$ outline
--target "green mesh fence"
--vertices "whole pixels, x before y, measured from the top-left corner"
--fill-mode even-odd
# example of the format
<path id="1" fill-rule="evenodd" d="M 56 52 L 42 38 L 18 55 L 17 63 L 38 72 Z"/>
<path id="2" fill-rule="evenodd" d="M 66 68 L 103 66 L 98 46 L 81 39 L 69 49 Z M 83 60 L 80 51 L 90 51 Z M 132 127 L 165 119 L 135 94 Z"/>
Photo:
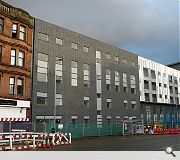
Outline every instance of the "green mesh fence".
<path id="1" fill-rule="evenodd" d="M 73 138 L 85 137 L 100 136 L 118 135 L 122 135 L 123 129 L 122 130 L 122 125 L 116 124 L 98 125 L 100 126 L 96 125 L 87 124 L 89 125 L 79 124 L 64 124 L 62 128 L 59 129 L 58 126 L 58 124 L 56 124 L 56 132 L 65 133 L 71 133 Z M 53 123 L 46 123 L 46 132 L 50 133 L 51 132 L 54 125 Z"/>

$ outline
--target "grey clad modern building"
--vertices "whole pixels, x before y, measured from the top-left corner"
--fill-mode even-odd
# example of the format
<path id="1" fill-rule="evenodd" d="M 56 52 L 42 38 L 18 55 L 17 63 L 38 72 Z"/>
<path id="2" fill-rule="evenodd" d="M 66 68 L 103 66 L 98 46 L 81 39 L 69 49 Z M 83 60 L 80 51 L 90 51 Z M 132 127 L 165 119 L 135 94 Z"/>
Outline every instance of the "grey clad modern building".
<path id="1" fill-rule="evenodd" d="M 33 71 L 32 84 L 32 121 L 53 121 L 54 117 L 57 123 L 77 123 L 102 124 L 119 123 L 125 119 L 136 119 L 140 120 L 139 80 L 138 63 L 138 56 L 134 54 L 86 36 L 49 23 L 35 18 L 34 25 L 34 41 L 33 62 L 32 73 Z"/>

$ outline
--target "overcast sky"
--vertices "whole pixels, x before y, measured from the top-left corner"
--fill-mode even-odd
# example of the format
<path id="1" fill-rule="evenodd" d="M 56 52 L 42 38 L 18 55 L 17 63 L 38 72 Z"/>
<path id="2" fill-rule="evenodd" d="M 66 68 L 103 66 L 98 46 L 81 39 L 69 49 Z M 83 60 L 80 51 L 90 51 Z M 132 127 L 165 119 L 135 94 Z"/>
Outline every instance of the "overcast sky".
<path id="1" fill-rule="evenodd" d="M 179 61 L 180 57 L 179 40 L 179 24 L 180 18 L 179 6 L 180 8 L 179 0 L 3 0 L 15 6 L 23 9 L 29 12 L 33 16 L 39 19 L 41 19 L 80 33 L 105 42 L 117 47 L 125 49 L 135 53 L 141 56 L 163 64 L 167 64 Z"/>

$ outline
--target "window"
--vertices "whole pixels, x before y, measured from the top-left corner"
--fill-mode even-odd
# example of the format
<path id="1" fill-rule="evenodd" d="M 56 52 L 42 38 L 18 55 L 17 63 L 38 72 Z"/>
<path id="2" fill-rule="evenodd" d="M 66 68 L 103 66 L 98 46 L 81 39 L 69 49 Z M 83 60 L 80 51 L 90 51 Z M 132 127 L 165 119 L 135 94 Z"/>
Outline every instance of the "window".
<path id="1" fill-rule="evenodd" d="M 108 69 L 106 69 L 106 86 L 107 90 L 110 90 L 111 78 L 111 71 Z"/>
<path id="2" fill-rule="evenodd" d="M 16 50 L 15 49 L 11 49 L 11 65 L 16 65 Z"/>
<path id="3" fill-rule="evenodd" d="M 12 28 L 12 38 L 17 38 L 18 30 L 18 25 L 13 23 Z"/>
<path id="4" fill-rule="evenodd" d="M 131 89 L 131 93 L 134 94 L 136 93 L 136 88 L 135 84 L 136 84 L 135 80 L 135 76 L 134 75 L 130 75 Z"/>
<path id="5" fill-rule="evenodd" d="M 20 32 L 19 39 L 24 40 L 26 40 L 26 27 L 21 25 L 20 28 Z"/>
<path id="6" fill-rule="evenodd" d="M 173 86 L 169 86 L 170 94 L 173 94 Z"/>
<path id="7" fill-rule="evenodd" d="M 151 82 L 152 86 L 152 90 L 156 90 L 156 82 Z"/>
<path id="8" fill-rule="evenodd" d="M 126 64 L 127 62 L 127 60 L 123 58 L 122 61 L 122 63 Z"/>
<path id="9" fill-rule="evenodd" d="M 131 101 L 131 105 L 132 109 L 136 109 L 136 101 Z"/>
<path id="10" fill-rule="evenodd" d="M 144 81 L 144 89 L 149 89 L 149 81 L 145 80 Z"/>
<path id="11" fill-rule="evenodd" d="M 2 54 L 2 46 L 0 46 L 0 62 L 1 64 Z"/>
<path id="12" fill-rule="evenodd" d="M 56 57 L 56 69 L 55 67 L 56 71 L 56 83 L 62 84 L 62 63 L 63 59 L 58 57 Z"/>
<path id="13" fill-rule="evenodd" d="M 149 77 L 148 69 L 147 68 L 143 68 L 143 72 L 145 77 Z"/>
<path id="14" fill-rule="evenodd" d="M 156 79 L 156 75 L 154 70 L 151 70 L 151 77 L 152 79 Z"/>
<path id="15" fill-rule="evenodd" d="M 72 42 L 71 44 L 71 48 L 78 50 L 77 49 L 77 44 Z"/>
<path id="16" fill-rule="evenodd" d="M 59 38 L 56 38 L 56 44 L 63 45 L 63 40 Z"/>
<path id="17" fill-rule="evenodd" d="M 114 56 L 114 61 L 117 62 L 119 61 L 119 57 L 118 56 Z"/>
<path id="18" fill-rule="evenodd" d="M 170 103 L 173 104 L 174 104 L 174 97 L 170 97 Z"/>
<path id="19" fill-rule="evenodd" d="M 160 88 L 162 86 L 160 82 L 159 85 Z"/>
<path id="20" fill-rule="evenodd" d="M 150 98 L 149 93 L 145 93 L 145 101 L 150 101 Z"/>
<path id="21" fill-rule="evenodd" d="M 101 93 L 97 93 L 97 98 L 101 98 Z"/>
<path id="22" fill-rule="evenodd" d="M 117 71 L 115 71 L 115 90 L 118 92 L 120 89 L 119 90 L 120 86 L 119 88 L 120 84 L 120 79 L 119 72 Z"/>
<path id="23" fill-rule="evenodd" d="M 107 108 L 110 108 L 111 106 L 111 99 L 109 97 L 107 100 Z"/>
<path id="24" fill-rule="evenodd" d="M 83 64 L 84 74 L 84 87 L 89 87 L 90 81 L 90 75 L 89 68 L 89 64 Z"/>
<path id="25" fill-rule="evenodd" d="M 167 88 L 167 84 L 164 84 L 164 88 Z"/>
<path id="26" fill-rule="evenodd" d="M 126 100 L 124 100 L 123 105 L 126 110 L 128 107 L 128 101 Z"/>
<path id="27" fill-rule="evenodd" d="M 111 58 L 109 53 L 106 53 L 105 55 L 106 59 L 110 59 Z"/>
<path id="28" fill-rule="evenodd" d="M 135 66 L 135 62 L 133 61 L 131 61 L 131 65 L 134 66 Z"/>
<path id="29" fill-rule="evenodd" d="M 170 76 L 169 74 L 169 83 L 173 83 L 173 76 Z"/>
<path id="30" fill-rule="evenodd" d="M 4 30 L 4 19 L 0 17 L 0 34 L 2 34 Z"/>
<path id="31" fill-rule="evenodd" d="M 48 81 L 47 77 L 48 63 L 48 55 L 47 55 L 43 53 L 38 53 L 38 57 L 37 70 L 37 80 L 41 82 L 47 82 Z"/>
<path id="32" fill-rule="evenodd" d="M 175 87 L 175 94 L 178 94 L 178 87 Z"/>
<path id="33" fill-rule="evenodd" d="M 152 94 L 152 100 L 153 102 L 157 102 L 157 95 L 156 94 Z"/>
<path id="34" fill-rule="evenodd" d="M 123 73 L 123 87 L 124 93 L 127 93 L 128 92 L 127 83 L 127 74 L 125 73 Z"/>
<path id="35" fill-rule="evenodd" d="M 89 52 L 89 48 L 85 46 L 83 48 L 84 53 L 85 52 Z"/>
<path id="36" fill-rule="evenodd" d="M 10 95 L 14 95 L 15 82 L 15 78 L 10 78 L 9 85 L 9 93 Z"/>
<path id="37" fill-rule="evenodd" d="M 97 50 L 96 53 L 96 59 L 101 59 L 101 52 Z"/>
<path id="38" fill-rule="evenodd" d="M 84 107 L 89 107 L 89 97 L 84 97 Z"/>
<path id="39" fill-rule="evenodd" d="M 77 62 L 76 61 L 72 61 L 71 64 L 71 85 L 73 86 L 77 86 Z"/>
<path id="40" fill-rule="evenodd" d="M 162 94 L 159 94 L 159 98 L 162 98 Z"/>
<path id="41" fill-rule="evenodd" d="M 56 106 L 62 106 L 62 94 L 60 94 L 56 93 Z"/>
<path id="42" fill-rule="evenodd" d="M 39 31 L 38 35 L 38 39 L 44 41 L 49 41 L 49 36 L 47 34 L 41 33 Z"/>
<path id="43" fill-rule="evenodd" d="M 24 53 L 20 51 L 19 52 L 18 62 L 18 66 L 24 67 L 22 66 L 24 66 Z"/>
<path id="44" fill-rule="evenodd" d="M 43 105 L 47 104 L 47 93 L 39 92 L 37 92 L 37 104 L 39 104 Z"/>
<path id="45" fill-rule="evenodd" d="M 23 96 L 21 95 L 23 95 L 23 80 L 22 79 L 18 79 L 17 86 L 17 95 Z"/>
<path id="46" fill-rule="evenodd" d="M 165 95 L 165 99 L 167 99 L 167 95 Z"/>
<path id="47" fill-rule="evenodd" d="M 177 77 L 174 77 L 174 84 L 177 84 Z"/>

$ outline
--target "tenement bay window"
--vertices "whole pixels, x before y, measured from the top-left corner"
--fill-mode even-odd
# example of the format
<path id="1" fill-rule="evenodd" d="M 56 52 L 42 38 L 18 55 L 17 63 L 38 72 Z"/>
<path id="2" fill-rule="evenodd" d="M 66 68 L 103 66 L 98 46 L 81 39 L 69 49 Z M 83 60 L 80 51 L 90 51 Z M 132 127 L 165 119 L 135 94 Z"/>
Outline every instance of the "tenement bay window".
<path id="1" fill-rule="evenodd" d="M 15 49 L 11 49 L 11 65 L 16 65 L 16 50 Z"/>
<path id="2" fill-rule="evenodd" d="M 26 27 L 22 25 L 21 24 L 20 29 L 19 39 L 24 40 L 26 40 Z"/>
<path id="3" fill-rule="evenodd" d="M 12 29 L 12 38 L 17 38 L 18 30 L 18 25 L 14 23 L 13 22 Z"/>
<path id="4" fill-rule="evenodd" d="M 23 67 L 24 65 L 24 53 L 21 51 L 19 51 L 18 64 L 19 66 Z"/>
<path id="5" fill-rule="evenodd" d="M 15 78 L 13 77 L 11 77 L 9 81 L 9 93 L 10 95 L 14 95 L 15 82 Z"/>
<path id="6" fill-rule="evenodd" d="M 0 17 L 0 34 L 2 34 L 4 29 L 4 19 Z"/>
<path id="7" fill-rule="evenodd" d="M 18 95 L 22 96 L 23 94 L 23 79 L 18 79 L 17 86 L 17 95 Z"/>

